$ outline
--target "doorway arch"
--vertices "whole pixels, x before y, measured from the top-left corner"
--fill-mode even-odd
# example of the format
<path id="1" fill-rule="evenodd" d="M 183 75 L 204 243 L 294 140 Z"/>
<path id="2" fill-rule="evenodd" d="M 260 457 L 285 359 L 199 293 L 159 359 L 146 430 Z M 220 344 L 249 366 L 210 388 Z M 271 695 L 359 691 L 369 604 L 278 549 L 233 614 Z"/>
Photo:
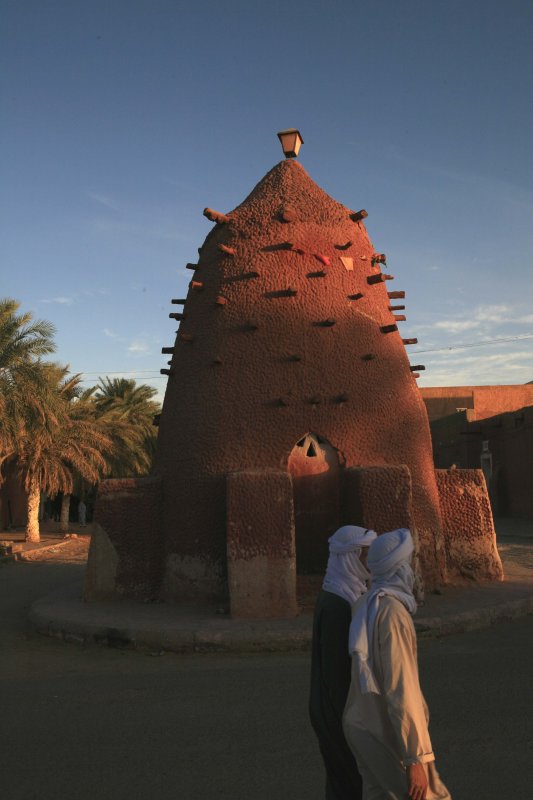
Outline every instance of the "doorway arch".
<path id="1" fill-rule="evenodd" d="M 296 550 L 296 568 L 298 574 L 324 574 L 328 556 L 328 539 L 339 526 L 340 512 L 340 489 L 341 467 L 338 451 L 325 439 L 317 433 L 309 432 L 296 443 L 288 457 L 288 469 L 293 482 Z"/>

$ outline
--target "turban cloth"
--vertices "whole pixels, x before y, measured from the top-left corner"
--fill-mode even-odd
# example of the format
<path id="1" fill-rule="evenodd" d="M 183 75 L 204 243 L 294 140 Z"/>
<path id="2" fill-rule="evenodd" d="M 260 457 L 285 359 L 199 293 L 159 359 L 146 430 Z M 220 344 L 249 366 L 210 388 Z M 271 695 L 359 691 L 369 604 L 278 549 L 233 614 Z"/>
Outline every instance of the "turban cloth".
<path id="1" fill-rule="evenodd" d="M 374 531 L 357 526 L 347 525 L 338 529 L 334 535 L 329 538 L 329 557 L 325 576 L 322 588 L 343 598 L 352 606 L 367 589 L 367 581 L 370 577 L 369 573 L 360 560 L 361 549 L 369 546 L 375 540 L 377 535 Z"/>
<path id="2" fill-rule="evenodd" d="M 359 675 L 362 693 L 380 693 L 373 670 L 372 659 L 372 645 L 375 624 L 379 608 L 380 598 L 384 596 L 392 596 L 401 602 L 411 614 L 415 613 L 417 606 L 413 593 L 414 575 L 410 562 L 414 547 L 410 531 L 404 528 L 379 535 L 371 545 L 368 556 L 368 566 L 371 576 L 371 588 L 354 611 L 349 634 L 349 653 L 358 656 Z"/>

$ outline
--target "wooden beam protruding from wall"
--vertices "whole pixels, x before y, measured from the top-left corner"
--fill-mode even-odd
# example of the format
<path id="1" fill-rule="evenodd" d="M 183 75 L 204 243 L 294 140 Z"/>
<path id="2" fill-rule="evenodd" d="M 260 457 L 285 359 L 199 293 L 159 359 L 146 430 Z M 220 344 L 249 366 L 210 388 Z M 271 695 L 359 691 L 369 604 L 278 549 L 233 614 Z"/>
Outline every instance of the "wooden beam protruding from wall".
<path id="1" fill-rule="evenodd" d="M 218 212 L 208 207 L 206 207 L 203 212 L 203 215 L 211 221 L 219 224 L 231 222 L 230 217 L 220 212 Z"/>
<path id="2" fill-rule="evenodd" d="M 384 273 L 378 273 L 378 274 L 367 276 L 367 283 L 370 285 L 381 283 L 385 281 L 392 280 L 394 279 L 394 276 Z"/>
<path id="3" fill-rule="evenodd" d="M 226 255 L 230 256 L 234 256 L 236 253 L 236 249 L 224 244 L 220 243 L 218 244 L 217 245 L 217 249 Z"/>

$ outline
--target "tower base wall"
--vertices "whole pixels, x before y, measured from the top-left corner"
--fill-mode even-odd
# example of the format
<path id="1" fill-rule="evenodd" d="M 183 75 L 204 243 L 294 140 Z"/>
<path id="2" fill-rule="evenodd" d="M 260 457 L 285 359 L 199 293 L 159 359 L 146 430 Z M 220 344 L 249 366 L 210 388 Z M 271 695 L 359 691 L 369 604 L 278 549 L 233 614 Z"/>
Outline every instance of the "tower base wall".
<path id="1" fill-rule="evenodd" d="M 297 615 L 295 536 L 292 481 L 289 474 L 281 470 L 252 470 L 228 474 L 227 482 L 227 548 L 230 607 L 232 616 L 242 618 L 291 617 Z"/>

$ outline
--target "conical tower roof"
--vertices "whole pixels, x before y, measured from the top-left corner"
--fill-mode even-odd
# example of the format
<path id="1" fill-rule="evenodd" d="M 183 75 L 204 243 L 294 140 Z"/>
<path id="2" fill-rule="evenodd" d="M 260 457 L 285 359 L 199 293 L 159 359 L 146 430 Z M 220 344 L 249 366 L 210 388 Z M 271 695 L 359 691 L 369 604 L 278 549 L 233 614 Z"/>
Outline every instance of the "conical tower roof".
<path id="1" fill-rule="evenodd" d="M 407 464 L 411 470 L 417 521 L 428 573 L 437 571 L 434 537 L 440 521 L 427 417 L 398 327 L 395 299 L 388 276 L 381 271 L 385 258 L 374 250 L 362 221 L 366 214 L 348 209 L 319 188 L 296 160 L 286 160 L 276 165 L 237 208 L 218 219 L 200 250 L 184 306 L 174 348 L 159 432 L 157 468 L 165 487 L 164 523 L 168 554 L 167 585 L 181 581 L 183 562 L 194 563 L 214 580 L 224 580 L 225 546 L 224 487 L 227 473 L 245 469 L 284 468 L 294 444 L 311 430 L 321 435 L 337 449 L 344 465 Z"/>

